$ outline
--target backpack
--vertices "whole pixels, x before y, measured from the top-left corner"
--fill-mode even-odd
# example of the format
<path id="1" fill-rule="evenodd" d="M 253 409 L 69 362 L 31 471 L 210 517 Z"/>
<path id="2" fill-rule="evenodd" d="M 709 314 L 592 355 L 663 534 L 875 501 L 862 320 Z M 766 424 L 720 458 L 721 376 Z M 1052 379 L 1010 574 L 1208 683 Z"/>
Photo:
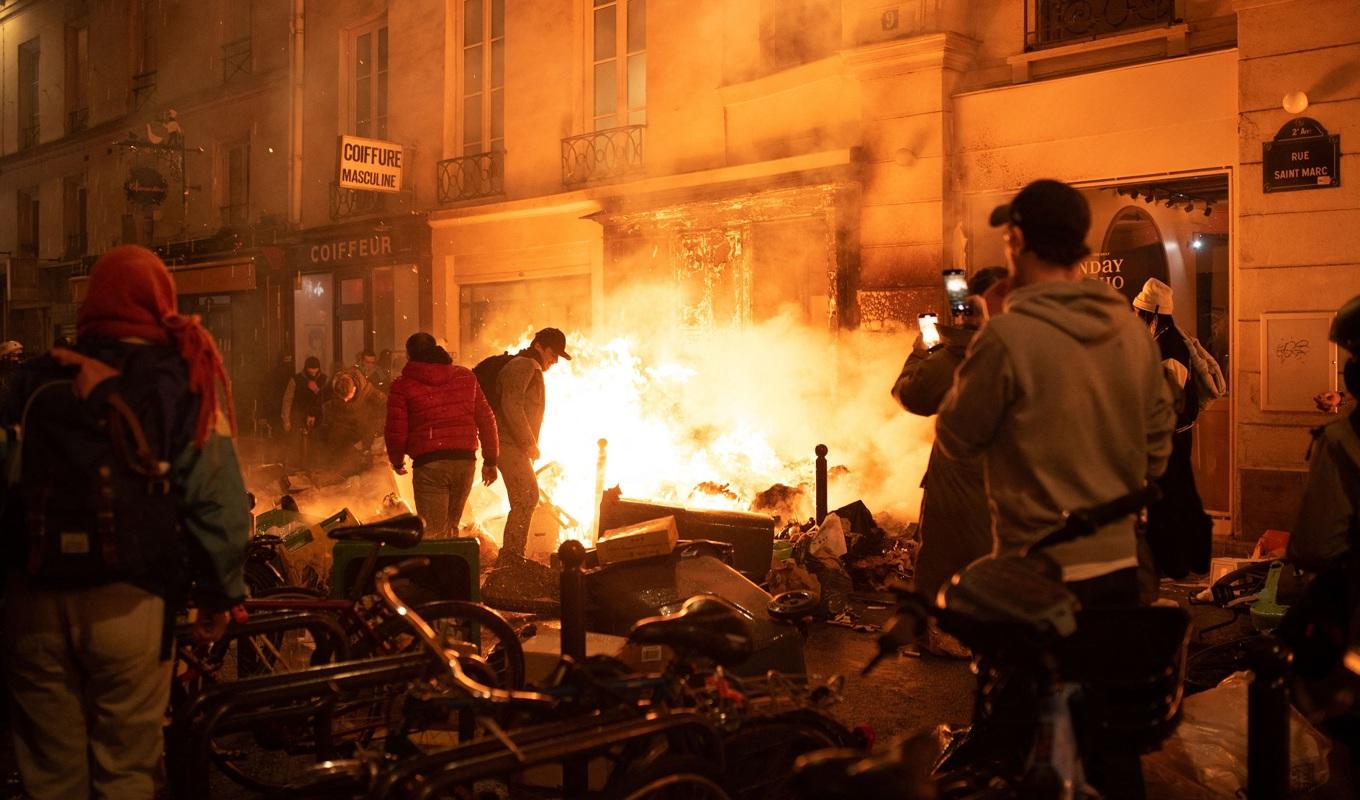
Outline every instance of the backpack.
<path id="1" fill-rule="evenodd" d="M 1196 416 L 1214 401 L 1228 395 L 1228 385 L 1219 365 L 1213 357 L 1196 338 L 1189 335 L 1177 328 L 1186 344 L 1190 359 L 1190 374 L 1196 388 L 1197 403 Z"/>
<path id="2" fill-rule="evenodd" d="M 503 367 L 516 356 L 510 353 L 506 352 L 500 354 L 489 356 L 478 363 L 472 370 L 489 404 L 495 411 L 499 411 L 500 391 L 498 377 Z"/>
<path id="3" fill-rule="evenodd" d="M 17 428 L 10 429 L 3 520 L 8 535 L 23 537 L 16 550 L 22 553 L 26 571 L 41 584 L 78 589 L 122 580 L 161 594 L 184 573 L 177 494 L 170 481 L 170 463 L 165 453 L 156 452 L 138 417 L 119 393 L 110 394 L 104 410 L 96 415 L 72 390 L 71 370 L 41 372 L 24 405 Z"/>

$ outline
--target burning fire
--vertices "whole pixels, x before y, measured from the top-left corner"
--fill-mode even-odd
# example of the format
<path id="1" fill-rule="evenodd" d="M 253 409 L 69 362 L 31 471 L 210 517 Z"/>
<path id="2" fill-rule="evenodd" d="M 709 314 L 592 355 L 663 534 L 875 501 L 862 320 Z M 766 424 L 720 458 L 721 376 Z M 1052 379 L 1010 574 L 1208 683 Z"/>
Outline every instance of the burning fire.
<path id="1" fill-rule="evenodd" d="M 874 510 L 914 519 L 930 440 L 931 421 L 909 416 L 895 405 L 888 391 L 911 344 L 908 336 L 816 330 L 789 317 L 755 326 L 653 336 L 630 334 L 595 340 L 568 334 L 573 361 L 561 361 L 545 374 L 547 405 L 541 436 L 540 485 L 575 524 L 564 525 L 560 538 L 593 539 L 600 489 L 620 485 L 625 496 L 695 507 L 749 510 L 756 495 L 776 484 L 807 488 L 802 517 L 811 516 L 815 444 L 831 446 L 831 508 L 861 498 Z M 475 487 L 467 514 L 492 535 L 499 536 L 508 507 L 499 481 L 490 488 Z M 597 480 L 602 438 L 607 441 L 602 482 Z"/>

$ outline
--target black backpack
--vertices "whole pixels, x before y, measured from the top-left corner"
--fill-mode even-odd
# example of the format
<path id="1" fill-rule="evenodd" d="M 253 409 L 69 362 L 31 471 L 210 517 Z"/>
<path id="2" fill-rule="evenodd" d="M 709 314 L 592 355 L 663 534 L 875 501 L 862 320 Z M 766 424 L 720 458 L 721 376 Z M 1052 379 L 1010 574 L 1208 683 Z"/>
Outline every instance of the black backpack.
<path id="1" fill-rule="evenodd" d="M 478 363 L 472 370 L 475 375 L 485 397 L 493 409 L 499 411 L 500 391 L 498 377 L 503 367 L 516 356 L 508 352 L 487 357 Z"/>
<path id="2" fill-rule="evenodd" d="M 75 588 L 125 581 L 162 594 L 184 574 L 177 494 L 170 479 L 170 455 L 162 451 L 169 443 L 149 441 L 142 422 L 119 393 L 111 394 L 103 412 L 95 415 L 72 391 L 71 370 L 41 372 L 24 404 L 17 428 L 11 429 L 3 520 L 9 535 L 22 537 L 21 545 L 10 550 L 22 554 L 26 572 L 44 585 Z"/>

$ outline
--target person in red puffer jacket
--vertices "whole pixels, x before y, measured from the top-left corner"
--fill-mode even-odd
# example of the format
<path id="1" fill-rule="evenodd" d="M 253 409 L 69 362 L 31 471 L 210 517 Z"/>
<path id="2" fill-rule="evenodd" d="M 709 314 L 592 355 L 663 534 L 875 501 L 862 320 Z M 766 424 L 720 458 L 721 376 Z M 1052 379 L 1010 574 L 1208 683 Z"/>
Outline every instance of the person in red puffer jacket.
<path id="1" fill-rule="evenodd" d="M 498 433 L 494 415 L 471 369 L 454 365 L 450 356 L 429 333 L 414 333 L 406 342 L 408 361 L 399 377 L 392 383 L 388 399 L 385 438 L 387 453 L 394 471 L 404 475 L 407 455 L 413 460 L 413 484 L 415 505 L 429 537 L 442 537 L 458 527 L 473 481 L 479 440 L 483 454 L 482 483 L 489 486 L 497 477 Z"/>

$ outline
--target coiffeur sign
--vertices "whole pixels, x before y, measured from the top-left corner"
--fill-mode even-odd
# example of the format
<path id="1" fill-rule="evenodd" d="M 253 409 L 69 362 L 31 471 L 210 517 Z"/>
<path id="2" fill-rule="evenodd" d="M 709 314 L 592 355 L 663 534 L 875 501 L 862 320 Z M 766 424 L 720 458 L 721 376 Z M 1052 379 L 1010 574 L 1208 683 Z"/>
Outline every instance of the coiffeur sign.
<path id="1" fill-rule="evenodd" d="M 401 191 L 402 175 L 403 149 L 401 145 L 385 141 L 342 135 L 340 139 L 338 185 L 342 188 L 368 191 L 397 192 Z"/>

